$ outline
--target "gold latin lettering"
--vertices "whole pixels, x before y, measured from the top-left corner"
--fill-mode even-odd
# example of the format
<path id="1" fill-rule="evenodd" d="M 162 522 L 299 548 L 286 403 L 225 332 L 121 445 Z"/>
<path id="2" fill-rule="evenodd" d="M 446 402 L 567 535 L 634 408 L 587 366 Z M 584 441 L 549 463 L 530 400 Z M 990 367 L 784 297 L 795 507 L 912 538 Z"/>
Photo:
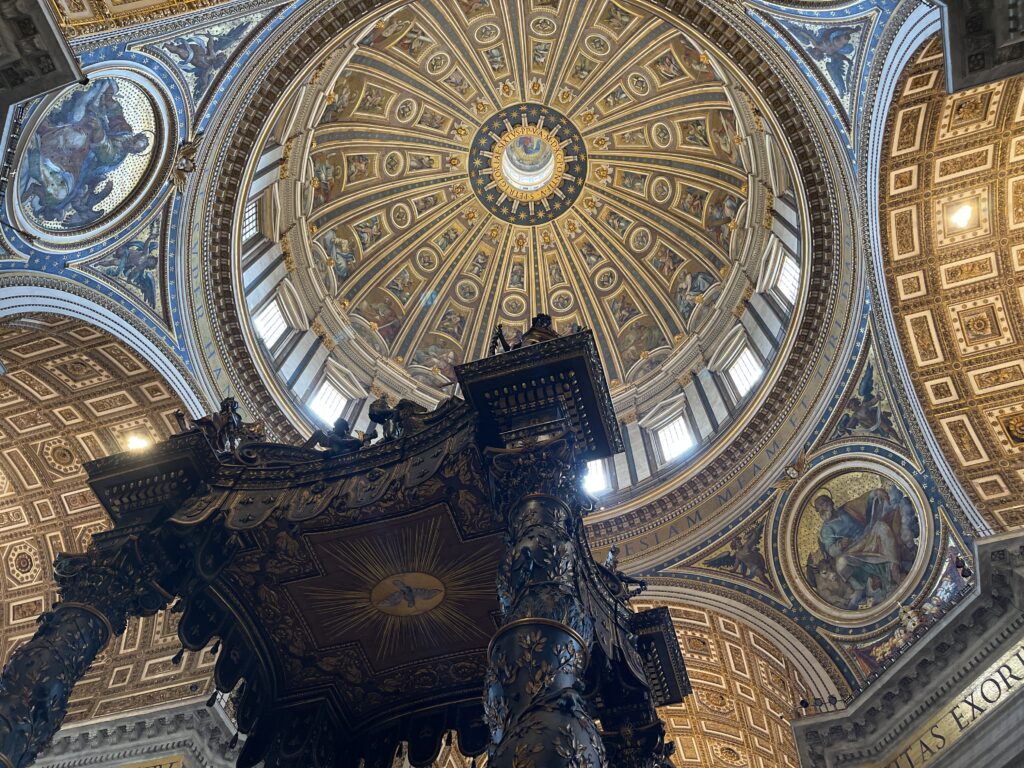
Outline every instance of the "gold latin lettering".
<path id="1" fill-rule="evenodd" d="M 924 764 L 936 760 L 940 752 L 957 741 L 966 730 L 977 721 L 985 717 L 1019 689 L 1024 687 L 1017 683 L 1024 683 L 1024 643 L 1020 643 L 976 677 L 973 683 L 961 691 L 952 707 L 925 724 L 902 743 L 908 746 L 899 751 L 893 751 L 884 768 L 923 768 Z M 911 752 L 918 757 L 917 763 L 911 756 Z"/>
<path id="2" fill-rule="evenodd" d="M 1000 698 L 1002 694 L 1002 689 L 998 681 L 992 678 L 987 678 L 981 683 L 980 691 L 982 698 L 989 704 L 995 704 Z M 991 691 L 991 687 L 986 686 L 994 686 L 995 690 L 994 698 L 989 698 L 987 691 Z"/>

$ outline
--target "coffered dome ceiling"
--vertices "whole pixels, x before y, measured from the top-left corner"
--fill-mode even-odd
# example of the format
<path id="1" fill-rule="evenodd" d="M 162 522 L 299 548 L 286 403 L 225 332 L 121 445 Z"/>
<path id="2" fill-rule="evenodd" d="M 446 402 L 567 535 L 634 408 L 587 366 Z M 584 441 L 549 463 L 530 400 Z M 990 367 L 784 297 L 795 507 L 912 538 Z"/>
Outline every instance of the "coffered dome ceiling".
<path id="1" fill-rule="evenodd" d="M 748 225 L 763 222 L 773 200 L 763 181 L 774 149 L 757 107 L 729 68 L 680 31 L 679 25 L 641 6 L 536 0 L 524 6 L 485 2 L 417 3 L 382 19 L 324 63 L 316 83 L 297 108 L 315 121 L 303 158 L 290 156 L 286 173 L 300 181 L 295 211 L 309 222 L 290 236 L 289 249 L 295 256 L 292 281 L 304 303 L 324 306 L 319 320 L 337 340 L 353 337 L 439 396 L 458 363 L 485 355 L 495 326 L 502 323 L 509 335 L 526 328 L 533 313 L 548 312 L 560 333 L 583 327 L 594 328 L 612 389 L 643 381 L 661 390 L 691 366 L 700 336 L 705 351 L 739 323 L 729 312 L 758 275 L 768 230 Z"/>
<path id="2" fill-rule="evenodd" d="M 339 68 L 314 133 L 306 166 L 312 262 L 324 291 L 357 334 L 376 351 L 399 362 L 420 382 L 439 387 L 453 377 L 452 365 L 485 355 L 495 324 L 522 331 L 536 311 L 552 313 L 558 331 L 594 327 L 612 386 L 644 379 L 693 336 L 726 332 L 730 323 L 714 323 L 716 304 L 733 304 L 723 292 L 734 270 L 755 270 L 764 245 L 745 224 L 764 219 L 768 196 L 750 174 L 765 164 L 764 151 L 742 137 L 757 133 L 751 104 L 724 68 L 670 22 L 636 8 L 601 2 L 574 4 L 551 1 L 524 6 L 470 1 L 409 6 L 376 24 Z"/>
<path id="3" fill-rule="evenodd" d="M 199 254 L 189 290 L 210 310 L 194 317 L 214 342 L 205 348 L 212 377 L 223 375 L 244 406 L 275 433 L 293 440 L 329 419 L 310 408 L 326 376 L 352 405 L 382 393 L 433 404 L 453 393 L 454 366 L 487 355 L 496 325 L 511 338 L 538 312 L 550 313 L 559 332 L 593 328 L 618 415 L 628 433 L 630 458 L 616 458 L 609 516 L 636 509 L 650 530 L 685 512 L 694 521 L 710 520 L 722 506 L 716 497 L 748 465 L 761 472 L 760 452 L 787 453 L 836 371 L 832 351 L 846 342 L 853 285 L 851 240 L 834 236 L 849 208 L 840 204 L 828 142 L 823 143 L 794 73 L 768 65 L 737 28 L 746 22 L 693 3 L 672 12 L 649 2 L 534 0 L 522 3 L 428 1 L 388 7 L 355 21 L 341 5 L 297 14 L 265 46 L 265 58 L 245 87 L 227 94 L 224 115 L 207 130 L 206 182 L 188 196 L 180 251 Z M 684 418 L 695 445 L 678 461 L 659 453 L 657 431 Z M 727 372 L 744 350 L 757 358 L 751 389 L 734 385 Z M 791 291 L 780 292 L 780 265 L 789 259 Z M 271 298 L 283 312 L 269 327 Z M 355 410 L 355 428 L 366 425 L 365 411 Z M 670 485 L 685 503 L 664 496 Z M 736 489 L 751 488 L 749 472 Z"/>

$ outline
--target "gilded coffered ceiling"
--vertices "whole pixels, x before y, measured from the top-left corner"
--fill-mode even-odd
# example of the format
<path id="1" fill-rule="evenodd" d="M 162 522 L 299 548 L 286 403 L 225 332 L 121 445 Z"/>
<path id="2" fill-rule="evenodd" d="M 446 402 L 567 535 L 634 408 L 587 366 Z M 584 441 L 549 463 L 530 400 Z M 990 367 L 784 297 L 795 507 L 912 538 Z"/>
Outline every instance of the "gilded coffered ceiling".
<path id="1" fill-rule="evenodd" d="M 124 450 L 132 439 L 158 440 L 172 433 L 173 412 L 182 407 L 180 401 L 145 362 L 118 340 L 81 322 L 33 314 L 0 325 L 0 359 L 7 370 L 0 387 L 0 603 L 4 610 L 0 630 L 4 662 L 18 644 L 34 634 L 37 616 L 51 607 L 56 595 L 52 562 L 58 552 L 84 552 L 94 534 L 109 528 L 112 523 L 87 485 L 82 462 Z M 172 662 L 179 648 L 176 613 L 163 612 L 152 617 L 130 620 L 127 632 L 108 647 L 76 687 L 69 706 L 69 717 L 76 720 L 101 717 L 201 695 L 206 692 L 214 659 L 204 654 L 187 654 L 180 665 Z"/>
<path id="2" fill-rule="evenodd" d="M 71 38 L 83 35 L 108 31 L 158 19 L 223 4 L 225 0 L 49 0 L 64 34 Z"/>
<path id="3" fill-rule="evenodd" d="M 323 106 L 304 158 L 289 157 L 291 174 L 298 176 L 309 231 L 295 230 L 290 250 L 307 253 L 308 267 L 297 259 L 295 281 L 312 302 L 328 299 L 324 321 L 337 336 L 347 327 L 377 354 L 403 366 L 418 383 L 441 390 L 453 377 L 453 365 L 486 355 L 495 325 L 503 324 L 508 335 L 525 330 L 533 313 L 550 312 L 560 333 L 582 326 L 594 328 L 612 388 L 643 382 L 701 340 L 706 349 L 738 323 L 729 313 L 757 278 L 773 196 L 766 183 L 768 153 L 761 111 L 730 68 L 673 22 L 641 3 L 535 1 L 525 4 L 464 0 L 409 5 L 376 23 L 353 48 L 326 62 L 318 80 L 331 86 L 319 99 Z"/>
<path id="4" fill-rule="evenodd" d="M 997 531 L 1024 525 L 1024 326 L 1022 319 L 1024 291 L 1024 78 L 1019 77 L 946 95 L 942 46 L 937 36 L 926 43 L 903 75 L 888 121 L 888 133 L 881 170 L 881 224 L 887 285 L 900 341 L 915 388 L 931 428 L 953 470 L 979 510 Z"/>

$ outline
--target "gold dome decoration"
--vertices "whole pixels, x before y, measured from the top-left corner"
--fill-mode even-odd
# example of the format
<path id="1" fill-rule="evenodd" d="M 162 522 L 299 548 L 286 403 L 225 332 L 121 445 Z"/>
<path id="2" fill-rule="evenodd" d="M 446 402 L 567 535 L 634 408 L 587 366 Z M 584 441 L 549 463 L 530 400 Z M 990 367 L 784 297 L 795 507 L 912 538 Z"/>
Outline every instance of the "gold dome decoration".
<path id="1" fill-rule="evenodd" d="M 709 309 L 722 296 L 734 265 L 756 273 L 767 235 L 746 224 L 764 219 L 763 184 L 749 184 L 767 165 L 761 148 L 744 138 L 753 134 L 752 113 L 737 74 L 673 21 L 646 4 L 589 0 L 581 5 L 553 0 L 531 0 L 520 7 L 465 0 L 448 5 L 430 0 L 400 9 L 362 35 L 352 55 L 337 61 L 310 144 L 304 175 L 309 185 L 312 273 L 319 277 L 352 329 L 371 348 L 405 360 L 408 373 L 422 384 L 440 388 L 451 378 L 453 365 L 484 355 L 494 325 L 525 331 L 526 318 L 539 310 L 552 314 L 557 331 L 594 327 L 609 376 L 628 384 L 650 376 L 692 339 L 706 332 L 716 339 L 728 331 Z M 394 209 L 412 212 L 412 222 L 396 227 Z M 481 135 L 493 143 L 485 156 L 473 152 Z M 523 110 L 523 119 L 508 119 L 510 111 Z"/>
<path id="2" fill-rule="evenodd" d="M 540 200 L 548 197 L 560 184 L 566 169 L 565 154 L 552 132 L 544 128 L 530 125 L 524 125 L 513 128 L 496 143 L 491 163 L 491 171 L 498 189 L 505 195 L 524 202 Z M 542 147 L 546 159 L 539 172 L 544 182 L 536 187 L 532 182 L 532 177 L 523 177 L 525 171 L 516 162 L 515 158 L 524 154 L 524 142 L 531 142 Z"/>

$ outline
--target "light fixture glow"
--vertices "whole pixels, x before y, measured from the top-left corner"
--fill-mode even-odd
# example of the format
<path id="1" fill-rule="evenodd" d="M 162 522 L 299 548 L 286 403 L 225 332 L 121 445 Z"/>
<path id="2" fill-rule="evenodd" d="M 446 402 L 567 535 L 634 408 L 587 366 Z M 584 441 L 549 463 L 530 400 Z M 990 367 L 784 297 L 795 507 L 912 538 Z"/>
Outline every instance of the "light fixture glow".
<path id="1" fill-rule="evenodd" d="M 966 202 L 950 215 L 950 221 L 953 226 L 959 229 L 964 229 L 968 226 L 972 219 L 974 214 L 974 206 Z"/>
<path id="2" fill-rule="evenodd" d="M 127 449 L 130 451 L 140 451 L 148 448 L 152 445 L 152 441 L 148 436 L 137 434 L 132 434 L 127 437 L 126 441 Z"/>

